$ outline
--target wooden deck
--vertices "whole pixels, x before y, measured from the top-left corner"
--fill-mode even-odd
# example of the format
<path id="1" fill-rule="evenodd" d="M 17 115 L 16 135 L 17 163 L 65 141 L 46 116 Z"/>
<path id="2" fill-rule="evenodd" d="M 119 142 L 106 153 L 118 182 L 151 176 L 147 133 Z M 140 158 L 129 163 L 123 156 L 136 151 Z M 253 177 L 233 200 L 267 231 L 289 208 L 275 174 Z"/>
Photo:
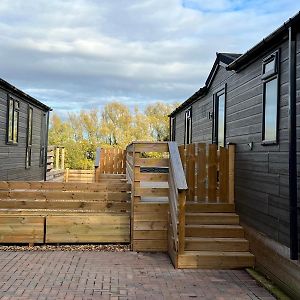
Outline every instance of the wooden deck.
<path id="1" fill-rule="evenodd" d="M 0 243 L 131 243 L 132 251 L 167 251 L 176 268 L 241 268 L 254 266 L 254 257 L 249 251 L 249 244 L 245 237 L 244 230 L 239 223 L 239 216 L 235 213 L 234 196 L 234 146 L 219 149 L 214 145 L 207 146 L 203 144 L 189 145 L 185 149 L 177 146 L 175 142 L 134 142 L 126 148 L 126 170 L 122 151 L 103 151 L 96 170 L 66 170 L 65 182 L 0 182 Z M 124 169 L 127 174 L 119 174 Z"/>

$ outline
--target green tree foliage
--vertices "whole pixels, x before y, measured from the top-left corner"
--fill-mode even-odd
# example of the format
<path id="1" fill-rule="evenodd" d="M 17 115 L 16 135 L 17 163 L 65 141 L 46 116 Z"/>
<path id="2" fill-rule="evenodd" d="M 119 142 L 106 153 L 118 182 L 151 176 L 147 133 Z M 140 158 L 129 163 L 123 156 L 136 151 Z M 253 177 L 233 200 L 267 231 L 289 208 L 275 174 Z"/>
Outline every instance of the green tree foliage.
<path id="1" fill-rule="evenodd" d="M 148 118 L 148 122 L 150 127 L 152 138 L 153 136 L 154 140 L 161 141 L 165 141 L 169 139 L 169 120 L 168 115 L 175 109 L 175 105 L 168 105 L 161 102 L 158 102 L 147 106 L 145 110 L 145 114 Z"/>
<path id="2" fill-rule="evenodd" d="M 115 147 L 125 149 L 127 145 L 134 141 L 159 141 L 168 140 L 169 128 L 168 114 L 175 108 L 175 105 L 170 105 L 159 102 L 146 107 L 144 112 L 140 111 L 136 106 L 132 112 L 126 105 L 119 102 L 113 102 L 106 104 L 102 111 L 95 109 L 78 113 L 69 113 L 67 120 L 62 120 L 57 114 L 53 114 L 50 124 L 49 135 L 49 145 L 55 145 L 64 146 L 66 151 L 65 166 L 74 169 L 93 169 L 95 152 L 97 147 Z"/>

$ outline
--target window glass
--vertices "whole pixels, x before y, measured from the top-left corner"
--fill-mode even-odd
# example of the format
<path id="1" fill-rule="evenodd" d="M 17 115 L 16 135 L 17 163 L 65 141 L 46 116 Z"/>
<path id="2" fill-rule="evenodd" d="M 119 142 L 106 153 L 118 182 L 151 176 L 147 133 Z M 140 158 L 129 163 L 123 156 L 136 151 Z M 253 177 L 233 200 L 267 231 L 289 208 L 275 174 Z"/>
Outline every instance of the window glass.
<path id="1" fill-rule="evenodd" d="M 218 97 L 218 145 L 223 147 L 225 142 L 225 135 L 224 137 L 225 129 L 225 94 L 223 94 Z"/>
<path id="2" fill-rule="evenodd" d="M 191 129 L 192 124 L 191 113 L 191 109 L 188 109 L 185 113 L 185 144 L 190 144 L 192 142 Z"/>
<path id="3" fill-rule="evenodd" d="M 18 142 L 18 125 L 19 115 L 19 111 L 14 111 L 14 115 L 13 128 L 13 142 L 16 143 Z"/>
<path id="4" fill-rule="evenodd" d="M 278 98 L 277 91 L 277 78 L 274 79 L 265 83 L 265 106 L 264 133 L 264 140 L 267 141 L 276 141 L 277 125 L 277 96 Z"/>
<path id="5" fill-rule="evenodd" d="M 275 71 L 275 59 L 272 59 L 272 60 L 268 62 L 265 64 L 264 65 L 264 73 L 273 72 Z"/>
<path id="6" fill-rule="evenodd" d="M 32 145 L 32 112 L 33 112 L 32 108 L 29 109 L 28 122 L 28 145 Z"/>
<path id="7" fill-rule="evenodd" d="M 8 141 L 12 141 L 13 139 L 13 99 L 10 99 L 9 102 L 9 108 L 8 125 Z"/>

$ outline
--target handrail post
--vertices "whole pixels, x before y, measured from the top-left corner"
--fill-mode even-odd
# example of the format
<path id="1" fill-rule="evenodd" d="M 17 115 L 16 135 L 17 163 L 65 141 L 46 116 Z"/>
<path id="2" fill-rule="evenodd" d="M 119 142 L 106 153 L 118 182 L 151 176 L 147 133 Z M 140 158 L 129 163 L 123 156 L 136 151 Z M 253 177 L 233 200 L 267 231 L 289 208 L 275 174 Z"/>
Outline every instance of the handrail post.
<path id="1" fill-rule="evenodd" d="M 228 199 L 229 203 L 234 203 L 235 199 L 235 189 L 234 191 L 235 185 L 235 144 L 229 144 L 228 147 L 228 153 L 229 151 L 228 160 Z"/>
<path id="2" fill-rule="evenodd" d="M 179 209 L 179 213 L 178 211 L 179 217 L 179 221 L 178 240 L 178 250 L 179 254 L 183 254 L 185 249 L 185 213 L 186 195 L 186 191 L 181 191 L 178 193 Z"/>

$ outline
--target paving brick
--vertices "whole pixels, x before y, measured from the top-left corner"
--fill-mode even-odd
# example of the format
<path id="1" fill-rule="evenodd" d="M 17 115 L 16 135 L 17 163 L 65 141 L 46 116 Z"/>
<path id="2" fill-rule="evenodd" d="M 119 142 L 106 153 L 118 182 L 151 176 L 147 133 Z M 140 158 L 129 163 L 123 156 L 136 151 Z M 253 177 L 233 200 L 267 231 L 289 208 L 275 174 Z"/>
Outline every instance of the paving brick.
<path id="1" fill-rule="evenodd" d="M 266 290 L 261 287 L 243 270 L 175 270 L 166 254 L 160 253 L 147 253 L 125 252 L 120 253 L 106 252 L 58 252 L 0 252 L 0 299 L 58 300 L 62 299 L 73 300 L 82 299 L 89 300 L 100 299 L 117 300 L 134 299 L 138 300 L 147 299 L 186 299 L 251 300 L 264 299 L 268 300 L 275 299 Z"/>

